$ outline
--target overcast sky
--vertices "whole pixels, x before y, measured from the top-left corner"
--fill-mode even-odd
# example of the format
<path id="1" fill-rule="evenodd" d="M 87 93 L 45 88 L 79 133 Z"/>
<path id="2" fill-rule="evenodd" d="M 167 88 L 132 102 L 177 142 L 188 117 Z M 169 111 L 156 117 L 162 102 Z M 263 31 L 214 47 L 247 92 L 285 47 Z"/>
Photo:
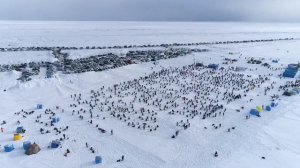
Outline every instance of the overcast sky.
<path id="1" fill-rule="evenodd" d="M 300 0 L 0 0 L 0 20 L 98 20 L 127 21 L 266 21 L 271 22 L 275 21 L 282 22 L 300 22 Z"/>

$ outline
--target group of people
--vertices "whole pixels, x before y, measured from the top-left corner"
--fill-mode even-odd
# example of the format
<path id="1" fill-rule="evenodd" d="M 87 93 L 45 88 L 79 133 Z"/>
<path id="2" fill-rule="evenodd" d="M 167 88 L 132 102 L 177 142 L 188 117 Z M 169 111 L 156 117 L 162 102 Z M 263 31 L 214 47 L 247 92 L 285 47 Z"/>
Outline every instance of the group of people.
<path id="1" fill-rule="evenodd" d="M 96 90 L 91 90 L 90 95 L 74 94 L 70 96 L 74 102 L 69 105 L 73 108 L 72 115 L 76 115 L 81 119 L 88 119 L 89 123 L 95 125 L 101 132 L 101 129 L 98 122 L 92 121 L 98 119 L 104 119 L 108 117 L 112 117 L 124 123 L 129 127 L 149 132 L 156 131 L 160 128 L 159 116 L 166 114 L 177 116 L 182 116 L 181 120 L 174 122 L 179 129 L 187 130 L 191 125 L 189 120 L 198 116 L 202 119 L 213 118 L 225 115 L 227 110 L 226 105 L 234 101 L 247 96 L 247 93 L 254 89 L 261 87 L 264 83 L 270 81 L 269 77 L 261 75 L 257 76 L 247 75 L 237 72 L 230 66 L 224 67 L 217 70 L 213 70 L 203 66 L 197 66 L 193 64 L 188 66 L 178 67 L 163 68 L 159 71 L 153 72 L 148 75 L 110 86 L 103 86 Z M 176 137 L 180 131 L 176 131 L 172 138 Z M 184 117 L 186 121 L 183 121 Z"/>

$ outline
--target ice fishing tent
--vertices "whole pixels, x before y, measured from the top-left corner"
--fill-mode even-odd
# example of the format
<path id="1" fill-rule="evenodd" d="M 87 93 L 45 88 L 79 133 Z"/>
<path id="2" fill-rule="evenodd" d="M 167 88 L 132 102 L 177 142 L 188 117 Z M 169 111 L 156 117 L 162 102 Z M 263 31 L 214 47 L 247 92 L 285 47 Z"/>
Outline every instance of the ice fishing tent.
<path id="1" fill-rule="evenodd" d="M 18 133 L 16 134 L 14 134 L 13 140 L 16 141 L 18 141 L 22 139 L 22 135 Z"/>
<path id="2" fill-rule="evenodd" d="M 5 145 L 4 148 L 5 153 L 6 152 L 10 152 L 14 150 L 14 146 L 12 145 Z"/>
<path id="3" fill-rule="evenodd" d="M 95 159 L 95 163 L 98 164 L 102 163 L 102 157 L 100 156 L 96 156 Z"/>
<path id="4" fill-rule="evenodd" d="M 283 77 L 294 78 L 296 75 L 298 71 L 298 65 L 294 64 L 289 64 L 288 67 L 283 74 Z"/>
<path id="5" fill-rule="evenodd" d="M 208 68 L 215 70 L 217 70 L 219 66 L 218 64 L 210 64 L 209 63 Z"/>
<path id="6" fill-rule="evenodd" d="M 258 112 L 262 112 L 263 111 L 263 107 L 261 106 L 257 106 L 256 109 Z"/>
<path id="7" fill-rule="evenodd" d="M 23 142 L 23 148 L 26 152 L 28 150 L 31 145 L 31 142 L 30 141 L 27 141 Z"/>
<path id="8" fill-rule="evenodd" d="M 52 123 L 58 123 L 60 120 L 60 118 L 58 117 L 53 117 L 52 119 Z"/>
<path id="9" fill-rule="evenodd" d="M 34 143 L 35 144 L 29 145 L 31 146 L 27 149 L 29 150 L 26 150 L 25 154 L 28 155 L 36 154 L 41 150 L 39 146 L 38 145 Z"/>
<path id="10" fill-rule="evenodd" d="M 37 109 L 43 109 L 43 105 L 41 104 L 37 104 Z"/>
<path id="11" fill-rule="evenodd" d="M 259 117 L 260 116 L 259 111 L 258 111 L 255 109 L 251 109 L 250 112 L 251 115 L 254 115 Z"/>
<path id="12" fill-rule="evenodd" d="M 266 111 L 271 111 L 271 107 L 270 106 L 266 106 Z"/>
<path id="13" fill-rule="evenodd" d="M 51 143 L 51 148 L 58 148 L 60 145 L 60 141 L 58 140 L 53 140 Z"/>
<path id="14" fill-rule="evenodd" d="M 23 126 L 19 126 L 18 128 L 17 126 L 16 132 L 19 133 L 24 133 L 25 131 L 23 128 Z"/>

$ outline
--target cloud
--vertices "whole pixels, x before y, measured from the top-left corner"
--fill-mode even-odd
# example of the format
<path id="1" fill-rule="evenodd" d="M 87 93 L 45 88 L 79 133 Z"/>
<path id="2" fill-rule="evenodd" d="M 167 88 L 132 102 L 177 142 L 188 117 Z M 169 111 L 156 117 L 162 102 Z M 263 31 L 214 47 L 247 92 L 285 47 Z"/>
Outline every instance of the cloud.
<path id="1" fill-rule="evenodd" d="M 128 20 L 139 21 L 300 21 L 300 0 L 25 0 L 1 0 L 0 9 L 0 19 L 5 20 L 120 20 L 124 21 Z"/>

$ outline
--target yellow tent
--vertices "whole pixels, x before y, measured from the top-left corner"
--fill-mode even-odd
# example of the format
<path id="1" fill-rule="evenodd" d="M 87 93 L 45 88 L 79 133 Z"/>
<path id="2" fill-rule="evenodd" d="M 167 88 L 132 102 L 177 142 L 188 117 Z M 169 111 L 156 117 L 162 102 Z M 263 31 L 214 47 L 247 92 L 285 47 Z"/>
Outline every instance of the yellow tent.
<path id="1" fill-rule="evenodd" d="M 22 139 L 22 135 L 20 134 L 14 134 L 13 140 L 16 141 L 21 140 Z"/>
<path id="2" fill-rule="evenodd" d="M 262 106 L 257 106 L 256 109 L 258 112 L 262 112 L 263 110 Z"/>

